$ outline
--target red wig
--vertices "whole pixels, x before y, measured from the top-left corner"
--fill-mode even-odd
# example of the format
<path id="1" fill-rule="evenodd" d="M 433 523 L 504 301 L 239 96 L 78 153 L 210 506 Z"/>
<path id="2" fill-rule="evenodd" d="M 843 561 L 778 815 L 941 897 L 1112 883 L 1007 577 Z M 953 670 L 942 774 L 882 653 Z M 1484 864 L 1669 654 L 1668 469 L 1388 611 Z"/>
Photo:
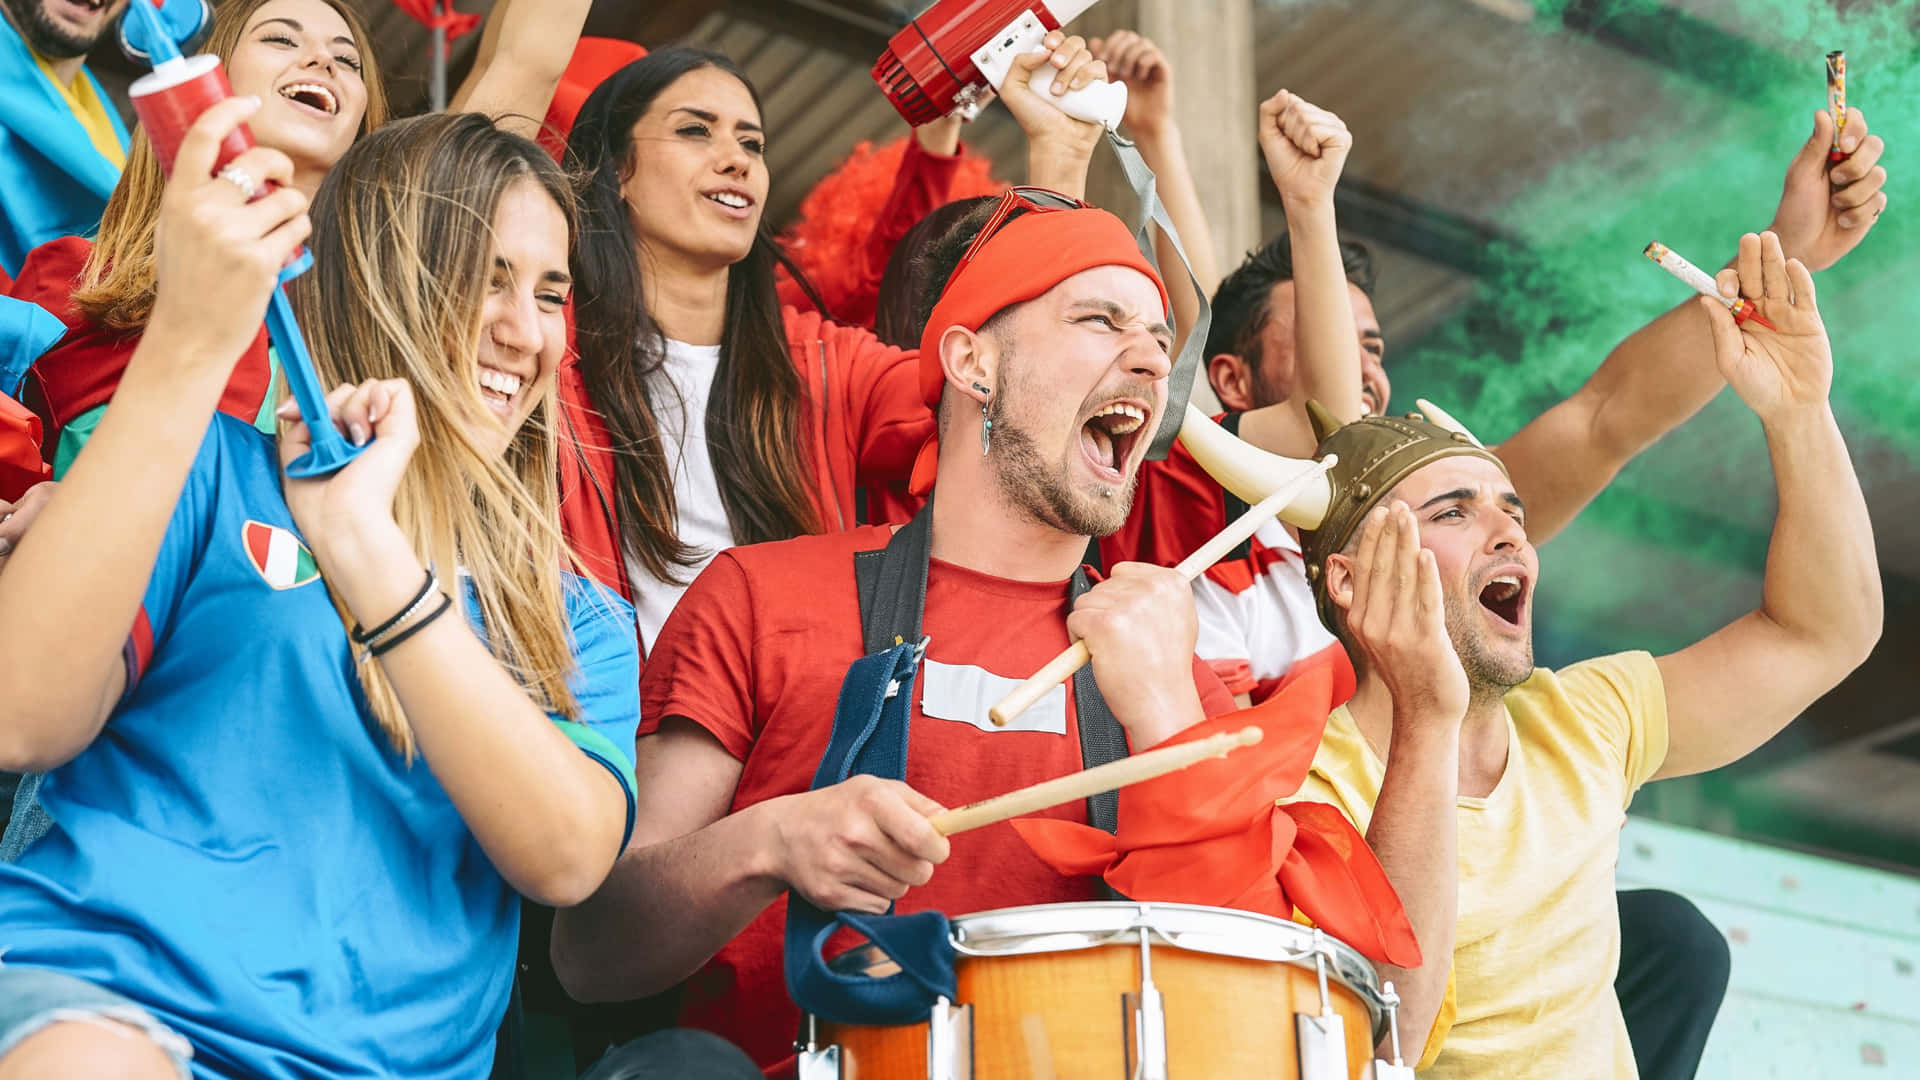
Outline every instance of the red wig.
<path id="1" fill-rule="evenodd" d="M 956 161 L 916 150 L 914 161 L 907 160 L 911 136 L 902 136 L 877 149 L 868 141 L 858 142 L 845 162 L 815 185 L 799 206 L 799 220 L 781 235 L 783 246 L 828 307 L 827 315 L 844 324 L 872 327 L 880 279 L 894 245 L 926 212 L 949 201 L 1003 191 L 1006 186 L 990 177 L 990 161 L 962 149 Z M 923 190 L 938 172 L 947 173 L 940 190 Z M 798 290 L 783 289 L 783 298 Z"/>

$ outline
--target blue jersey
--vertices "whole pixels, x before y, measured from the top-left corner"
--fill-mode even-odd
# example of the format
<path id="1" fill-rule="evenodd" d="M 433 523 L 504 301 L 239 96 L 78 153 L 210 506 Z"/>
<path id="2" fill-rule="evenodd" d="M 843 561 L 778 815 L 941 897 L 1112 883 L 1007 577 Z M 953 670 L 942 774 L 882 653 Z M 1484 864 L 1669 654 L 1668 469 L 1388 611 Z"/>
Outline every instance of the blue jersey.
<path id="1" fill-rule="evenodd" d="M 371 717 L 358 683 L 347 636 L 283 500 L 274 443 L 240 420 L 216 415 L 175 511 L 127 647 L 128 691 L 100 734 L 82 754 L 50 773 L 39 795 L 56 826 L 13 866 L 0 865 L 0 936 L 5 963 L 52 968 L 93 981 L 139 1002 L 193 1043 L 195 1074 L 203 1080 L 381 1077 L 474 1080 L 487 1076 L 513 977 L 520 900 L 483 851 L 422 757 L 407 765 Z M 555 720 L 581 750 L 621 779 L 631 831 L 634 790 L 630 758 L 638 717 L 638 658 L 630 607 L 604 590 L 568 578 L 580 721 Z"/>

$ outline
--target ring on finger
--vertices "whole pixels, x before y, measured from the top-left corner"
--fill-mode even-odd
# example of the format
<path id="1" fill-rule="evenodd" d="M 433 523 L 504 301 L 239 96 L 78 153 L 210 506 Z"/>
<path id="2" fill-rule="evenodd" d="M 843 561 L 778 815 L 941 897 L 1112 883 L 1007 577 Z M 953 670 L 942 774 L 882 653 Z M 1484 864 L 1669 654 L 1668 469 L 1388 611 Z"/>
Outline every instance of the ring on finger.
<path id="1" fill-rule="evenodd" d="M 258 190 L 255 178 L 246 170 L 236 164 L 230 163 L 218 171 L 216 177 L 239 188 L 248 199 L 252 199 Z"/>
<path id="2" fill-rule="evenodd" d="M 3 524 L 15 515 L 10 511 L 0 515 L 0 524 Z"/>

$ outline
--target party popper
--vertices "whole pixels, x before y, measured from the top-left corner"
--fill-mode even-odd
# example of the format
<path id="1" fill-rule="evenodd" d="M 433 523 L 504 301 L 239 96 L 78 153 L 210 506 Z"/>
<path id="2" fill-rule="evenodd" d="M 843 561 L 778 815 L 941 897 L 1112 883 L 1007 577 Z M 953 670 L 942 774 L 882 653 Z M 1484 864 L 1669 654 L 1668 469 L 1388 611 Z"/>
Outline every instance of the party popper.
<path id="1" fill-rule="evenodd" d="M 1761 315 L 1751 301 L 1742 297 L 1727 297 L 1722 295 L 1712 277 L 1662 243 L 1655 241 L 1648 244 L 1643 253 L 1648 258 L 1700 293 L 1727 306 L 1739 325 L 1751 320 L 1771 330 L 1778 330 Z"/>
<path id="2" fill-rule="evenodd" d="M 1844 51 L 1835 49 L 1826 55 L 1826 66 L 1828 89 L 1828 102 L 1834 121 L 1833 144 L 1829 152 L 1829 163 L 1843 162 L 1849 155 L 1841 149 L 1841 141 L 1847 121 L 1846 86 L 1846 67 Z"/>

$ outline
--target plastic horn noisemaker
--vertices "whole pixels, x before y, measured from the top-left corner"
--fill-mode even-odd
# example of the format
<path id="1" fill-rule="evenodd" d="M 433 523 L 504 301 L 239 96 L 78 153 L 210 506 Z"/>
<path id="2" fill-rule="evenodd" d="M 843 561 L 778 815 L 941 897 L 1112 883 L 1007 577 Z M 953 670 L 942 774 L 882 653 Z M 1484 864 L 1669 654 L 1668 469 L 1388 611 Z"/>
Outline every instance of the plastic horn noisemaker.
<path id="1" fill-rule="evenodd" d="M 158 0 L 158 14 L 164 30 L 176 53 L 202 38 L 210 27 L 213 15 L 210 0 Z M 122 53 L 135 63 L 150 67 L 156 62 L 147 44 L 150 39 L 141 31 L 142 20 L 128 15 L 120 20 L 118 38 Z"/>
<path id="2" fill-rule="evenodd" d="M 1257 448 L 1225 430 L 1194 405 L 1188 403 L 1178 439 L 1196 461 L 1217 483 L 1251 506 L 1258 505 L 1278 491 L 1294 490 L 1294 497 L 1277 511 L 1278 518 L 1301 529 L 1312 530 L 1320 526 L 1332 502 L 1333 489 L 1320 462 L 1290 458 Z M 1309 477 L 1318 481 L 1294 488 L 1296 481 Z"/>
<path id="3" fill-rule="evenodd" d="M 939 0 L 897 33 L 876 63 L 871 74 L 900 114 L 916 127 L 957 112 L 969 120 L 979 113 L 988 89 L 999 90 L 1015 56 L 1039 49 L 1046 35 L 1086 11 L 1096 0 Z M 1115 130 L 1125 110 L 1128 90 L 1123 83 L 1100 81 L 1057 97 L 1049 94 L 1055 69 L 1047 65 L 1034 74 L 1033 90 L 1071 116 Z"/>
<path id="4" fill-rule="evenodd" d="M 1319 527 L 1332 501 L 1332 484 L 1325 474 L 1338 460 L 1331 454 L 1320 460 L 1295 460 L 1263 451 L 1230 434 L 1189 403 L 1178 438 L 1204 470 L 1229 491 L 1250 504 L 1250 509 L 1174 567 L 1189 583 L 1247 539 L 1262 525 L 1276 516 L 1305 530 Z M 1092 657 L 1083 641 L 1077 641 L 988 710 L 994 724 L 1002 727 L 1067 680 Z"/>
<path id="5" fill-rule="evenodd" d="M 158 7 L 195 6 L 199 0 L 132 0 L 122 33 L 130 48 L 152 59 L 153 71 L 134 82 L 128 94 L 164 172 L 171 176 L 180 144 L 188 129 L 209 108 L 233 96 L 218 57 L 207 53 L 182 58 L 169 21 Z M 267 331 L 290 389 L 312 436 L 312 449 L 286 466 L 288 476 L 299 478 L 327 475 L 344 466 L 364 449 L 348 443 L 335 428 L 303 337 L 285 293 L 285 283 L 312 267 L 312 255 L 303 249 L 280 273 L 280 286 L 273 291 L 266 314 Z M 216 154 L 215 175 L 256 143 L 244 124 L 228 134 Z M 263 197 L 272 188 L 263 184 L 253 197 Z"/>

